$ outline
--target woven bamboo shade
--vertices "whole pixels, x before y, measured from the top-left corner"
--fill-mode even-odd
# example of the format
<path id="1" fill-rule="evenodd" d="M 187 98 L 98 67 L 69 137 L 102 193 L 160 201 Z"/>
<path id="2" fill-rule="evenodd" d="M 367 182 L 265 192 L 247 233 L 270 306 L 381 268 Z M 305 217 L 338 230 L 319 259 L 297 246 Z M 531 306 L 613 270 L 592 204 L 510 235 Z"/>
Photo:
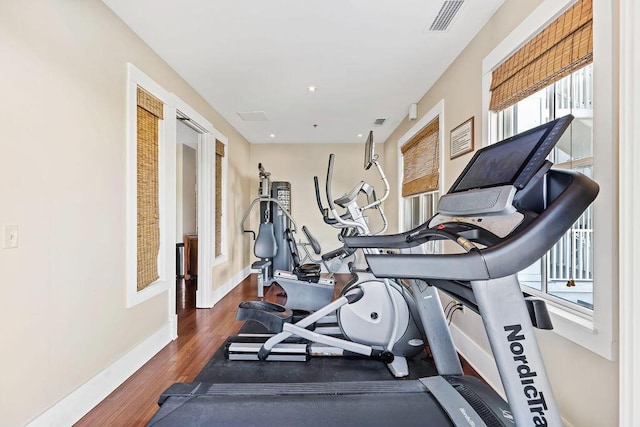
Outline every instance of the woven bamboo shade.
<path id="1" fill-rule="evenodd" d="M 490 110 L 495 111 L 503 110 L 547 86 L 557 81 L 592 62 L 593 58 L 592 11 L 592 0 L 580 0 L 570 8 L 494 70 L 492 74 Z"/>
<path id="2" fill-rule="evenodd" d="M 138 291 L 142 290 L 159 278 L 157 262 L 160 243 L 159 219 L 158 184 L 158 126 L 159 120 L 162 116 L 162 102 L 138 87 L 137 128 L 137 287 Z"/>
<path id="3" fill-rule="evenodd" d="M 225 154 L 225 145 L 216 139 L 215 164 L 215 256 L 218 256 L 222 254 L 222 208 L 222 175 L 223 158 Z"/>
<path id="4" fill-rule="evenodd" d="M 428 124 L 417 134 L 409 141 L 400 148 L 403 156 L 403 175 L 402 196 L 405 197 L 429 191 L 437 190 L 439 185 L 438 181 L 439 171 L 439 118 L 436 118 Z"/>
<path id="5" fill-rule="evenodd" d="M 137 105 L 150 113 L 160 120 L 164 119 L 163 118 L 163 103 L 158 99 L 142 88 L 138 87 L 137 90 Z"/>

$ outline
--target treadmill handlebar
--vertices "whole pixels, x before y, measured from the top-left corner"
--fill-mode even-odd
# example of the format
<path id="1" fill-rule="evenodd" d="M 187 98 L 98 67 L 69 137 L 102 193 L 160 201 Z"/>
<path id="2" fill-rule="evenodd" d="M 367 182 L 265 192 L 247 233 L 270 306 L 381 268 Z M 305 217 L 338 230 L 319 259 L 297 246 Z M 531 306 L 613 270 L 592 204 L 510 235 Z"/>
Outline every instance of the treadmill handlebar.
<path id="1" fill-rule="evenodd" d="M 514 274 L 528 267 L 545 254 L 565 233 L 597 196 L 599 188 L 595 182 L 578 172 L 553 170 L 549 174 L 550 185 L 556 188 L 551 190 L 558 194 L 541 213 L 525 226 L 517 230 L 499 243 L 492 246 L 460 254 L 445 254 L 419 255 L 409 254 L 365 255 L 372 273 L 381 278 L 409 278 L 463 280 L 483 280 L 504 277 Z M 388 236 L 357 237 L 345 238 L 345 243 L 351 247 L 390 247 L 399 248 L 416 246 L 424 242 L 424 239 L 406 239 L 415 231 Z"/>

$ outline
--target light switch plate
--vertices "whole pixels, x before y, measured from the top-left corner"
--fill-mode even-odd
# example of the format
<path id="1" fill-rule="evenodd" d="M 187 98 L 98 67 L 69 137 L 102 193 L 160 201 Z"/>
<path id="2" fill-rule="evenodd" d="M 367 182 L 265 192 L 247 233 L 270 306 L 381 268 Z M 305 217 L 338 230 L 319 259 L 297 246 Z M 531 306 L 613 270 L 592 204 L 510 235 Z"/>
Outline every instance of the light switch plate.
<path id="1" fill-rule="evenodd" d="M 2 231 L 3 241 L 2 239 L 3 249 L 18 248 L 18 225 L 6 225 L 8 226 L 3 226 Z"/>

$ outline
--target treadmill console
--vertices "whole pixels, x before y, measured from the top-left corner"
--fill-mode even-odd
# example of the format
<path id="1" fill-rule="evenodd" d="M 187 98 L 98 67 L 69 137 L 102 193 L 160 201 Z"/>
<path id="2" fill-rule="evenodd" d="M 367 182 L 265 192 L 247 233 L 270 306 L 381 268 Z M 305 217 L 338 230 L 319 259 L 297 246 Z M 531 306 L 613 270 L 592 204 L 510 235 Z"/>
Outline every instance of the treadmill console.
<path id="1" fill-rule="evenodd" d="M 525 187 L 542 167 L 547 157 L 573 119 L 573 115 L 568 115 L 478 150 L 469 163 L 454 183 L 448 193 L 441 198 L 438 207 L 438 214 L 429 221 L 429 228 L 448 222 L 463 222 L 486 229 L 499 237 L 505 237 L 524 220 L 524 215 L 514 207 L 514 198 L 517 192 Z M 501 220 L 494 220 L 497 215 Z"/>

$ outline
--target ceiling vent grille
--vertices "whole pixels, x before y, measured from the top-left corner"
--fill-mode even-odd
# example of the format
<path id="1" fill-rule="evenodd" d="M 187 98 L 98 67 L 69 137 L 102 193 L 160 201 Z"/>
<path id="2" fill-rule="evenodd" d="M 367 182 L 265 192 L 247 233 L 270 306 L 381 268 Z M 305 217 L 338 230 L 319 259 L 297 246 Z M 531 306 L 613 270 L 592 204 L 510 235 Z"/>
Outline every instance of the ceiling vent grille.
<path id="1" fill-rule="evenodd" d="M 237 112 L 237 113 L 243 120 L 248 121 L 268 121 L 268 117 L 264 111 L 251 111 L 247 112 Z"/>
<path id="2" fill-rule="evenodd" d="M 449 0 L 444 2 L 438 14 L 429 28 L 429 31 L 434 31 L 439 32 L 447 30 L 453 19 L 461 7 L 465 0 Z"/>
<path id="3" fill-rule="evenodd" d="M 378 118 L 377 120 L 376 118 L 373 124 L 375 126 L 381 126 L 385 123 L 386 119 L 387 118 Z"/>

